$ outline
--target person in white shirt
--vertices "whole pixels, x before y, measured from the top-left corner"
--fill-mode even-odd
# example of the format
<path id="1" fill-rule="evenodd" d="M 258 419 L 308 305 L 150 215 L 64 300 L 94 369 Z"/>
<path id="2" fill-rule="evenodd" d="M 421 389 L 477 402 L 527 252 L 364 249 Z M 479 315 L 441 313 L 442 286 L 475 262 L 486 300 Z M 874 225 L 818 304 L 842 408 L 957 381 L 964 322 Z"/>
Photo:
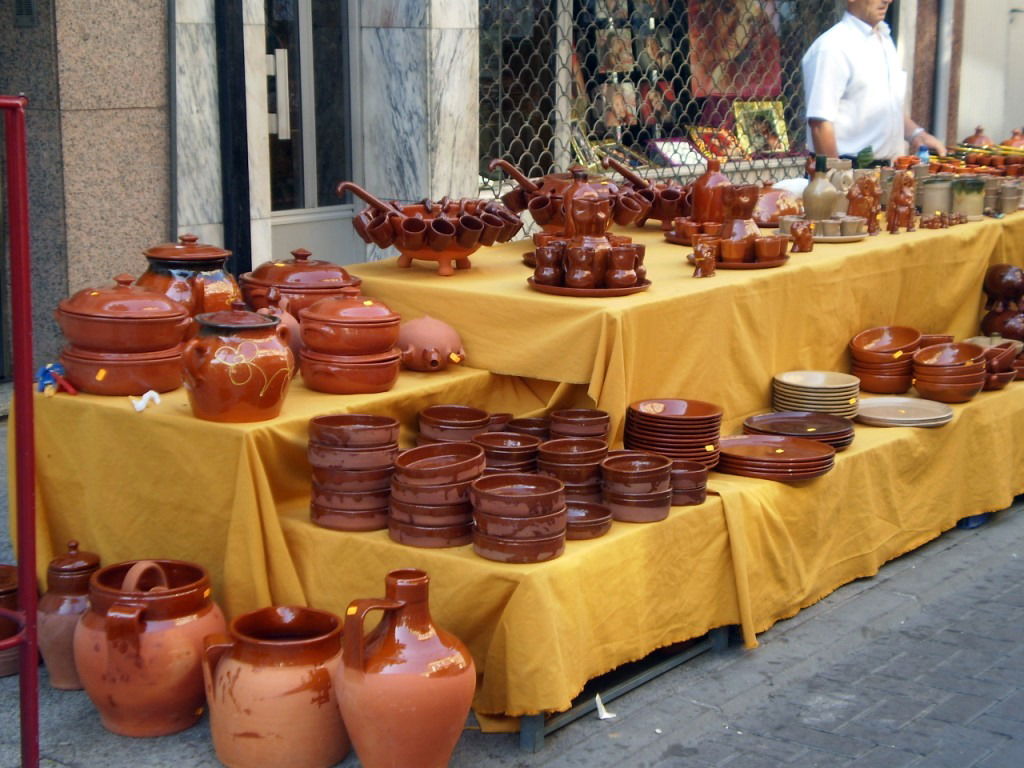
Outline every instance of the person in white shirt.
<path id="1" fill-rule="evenodd" d="M 906 115 L 904 106 L 907 77 L 900 65 L 888 26 L 883 20 L 891 0 L 847 0 L 847 10 L 842 20 L 817 38 L 802 59 L 809 139 L 814 153 L 831 157 L 855 157 L 869 147 L 875 159 L 890 161 L 904 151 L 903 140 L 908 141 L 913 154 L 922 144 L 944 156 L 946 147 Z"/>

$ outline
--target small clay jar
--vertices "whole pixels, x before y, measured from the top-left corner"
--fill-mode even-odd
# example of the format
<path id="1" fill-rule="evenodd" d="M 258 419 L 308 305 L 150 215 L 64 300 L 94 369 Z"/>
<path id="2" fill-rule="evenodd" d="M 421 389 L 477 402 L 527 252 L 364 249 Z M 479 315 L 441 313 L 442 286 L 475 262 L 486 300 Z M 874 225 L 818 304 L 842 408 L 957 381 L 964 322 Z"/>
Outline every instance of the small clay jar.
<path id="1" fill-rule="evenodd" d="M 534 273 L 534 281 L 540 284 L 558 286 L 563 284 L 564 276 L 561 253 L 558 249 L 548 246 L 538 246 L 535 251 L 536 266 Z"/>
<path id="2" fill-rule="evenodd" d="M 49 564 L 47 572 L 47 590 L 40 599 L 38 605 L 38 636 L 39 648 L 48 671 L 50 686 L 64 690 L 75 690 L 83 688 L 75 664 L 73 648 L 73 640 L 75 629 L 80 617 L 88 608 L 89 578 L 100 567 L 100 559 L 95 553 L 78 550 L 78 542 L 73 540 L 68 542 L 66 554 L 54 558 Z"/>
<path id="3" fill-rule="evenodd" d="M 637 284 L 636 260 L 636 254 L 631 246 L 618 246 L 611 249 L 609 268 L 605 275 L 605 285 L 609 288 L 623 288 L 632 286 Z"/>
<path id="4" fill-rule="evenodd" d="M 18 608 L 18 579 L 17 568 L 12 565 L 0 564 L 0 607 L 15 612 Z M 0 677 L 10 676 L 19 673 L 20 647 L 17 645 L 6 650 L 0 650 Z M 13 620 L 0 615 L 0 640 L 5 640 L 14 636 L 19 632 L 19 624 Z"/>

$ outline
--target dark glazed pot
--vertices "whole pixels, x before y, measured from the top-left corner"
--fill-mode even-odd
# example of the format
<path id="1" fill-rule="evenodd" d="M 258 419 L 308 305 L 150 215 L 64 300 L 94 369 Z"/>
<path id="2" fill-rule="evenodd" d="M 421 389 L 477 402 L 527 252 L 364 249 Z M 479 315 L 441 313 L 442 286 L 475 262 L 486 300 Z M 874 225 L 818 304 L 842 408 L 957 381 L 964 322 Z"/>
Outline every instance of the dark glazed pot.
<path id="1" fill-rule="evenodd" d="M 146 272 L 138 278 L 135 284 L 151 291 L 161 293 L 185 306 L 191 315 L 230 309 L 233 303 L 242 299 L 241 291 L 234 277 L 226 268 L 225 263 L 231 252 L 214 246 L 198 243 L 198 238 L 190 233 L 179 236 L 179 242 L 158 245 L 144 251 L 149 264 Z"/>
<path id="2" fill-rule="evenodd" d="M 321 299 L 339 296 L 359 296 L 361 279 L 348 273 L 342 266 L 326 261 L 311 258 L 312 252 L 302 248 L 291 251 L 293 259 L 266 262 L 240 277 L 241 289 L 247 304 L 255 310 L 279 306 L 297 317 L 301 311 Z"/>

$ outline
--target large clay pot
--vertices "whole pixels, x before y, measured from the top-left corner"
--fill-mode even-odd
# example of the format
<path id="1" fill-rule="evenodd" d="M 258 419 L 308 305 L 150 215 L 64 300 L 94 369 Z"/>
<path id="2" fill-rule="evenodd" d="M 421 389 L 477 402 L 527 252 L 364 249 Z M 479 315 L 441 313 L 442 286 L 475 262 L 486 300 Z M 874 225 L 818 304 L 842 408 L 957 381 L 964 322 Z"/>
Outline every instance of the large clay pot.
<path id="1" fill-rule="evenodd" d="M 199 329 L 198 336 L 187 343 L 183 353 L 185 365 L 185 383 L 193 413 L 197 418 L 225 422 L 247 422 L 271 419 L 279 415 L 296 364 L 289 343 L 287 327 L 281 325 L 278 317 L 244 311 L 242 302 L 236 302 L 234 310 L 198 315 L 196 319 Z"/>
<path id="2" fill-rule="evenodd" d="M 986 134 L 985 136 L 983 127 L 979 124 L 976 128 L 973 134 L 963 139 L 961 143 L 966 145 L 982 147 L 987 147 L 992 145 L 992 141 Z"/>
<path id="3" fill-rule="evenodd" d="M 476 676 L 473 660 L 462 642 L 433 623 L 428 608 L 428 575 L 421 570 L 395 570 L 386 577 L 386 598 L 353 600 L 346 612 L 343 661 L 335 680 L 341 712 L 363 768 L 439 768 L 446 766 L 464 726 L 475 688 Z M 367 636 L 363 636 L 363 623 L 368 612 L 381 609 L 385 614 L 379 625 Z"/>
<path id="4" fill-rule="evenodd" d="M 388 351 L 395 345 L 399 337 L 401 317 L 381 302 L 364 296 L 356 297 L 341 296 L 323 299 L 299 312 L 301 341 L 309 351 L 322 354 L 350 356 L 380 354 Z"/>
<path id="5" fill-rule="evenodd" d="M 203 713 L 204 695 L 201 662 L 204 636 L 227 630 L 223 614 L 210 597 L 211 588 L 208 575 L 201 566 L 174 560 L 128 561 L 102 568 L 90 576 L 89 609 L 83 614 L 74 634 L 74 658 L 81 681 L 107 729 L 124 736 L 151 737 L 172 734 L 194 725 Z"/>
<path id="6" fill-rule="evenodd" d="M 17 611 L 18 605 L 17 589 L 18 585 L 17 570 L 16 566 L 0 564 L 0 607 L 13 611 Z M 17 674 L 19 669 L 20 646 L 16 645 L 12 648 L 0 651 L 0 677 Z M 17 634 L 19 630 L 19 625 L 11 619 L 0 616 L 0 640 L 5 640 Z"/>
<path id="7" fill-rule="evenodd" d="M 272 766 L 279 768 L 326 768 L 344 759 L 351 747 L 340 715 L 332 681 L 341 659 L 341 621 L 335 614 L 310 608 L 273 606 L 239 616 L 230 623 L 230 636 L 217 634 L 205 637 L 203 670 L 213 742 L 219 761 L 233 768 Z"/>
<path id="8" fill-rule="evenodd" d="M 68 552 L 53 559 L 49 564 L 47 574 L 47 590 L 40 599 L 38 605 L 38 645 L 48 672 L 50 685 L 56 689 L 75 690 L 83 688 L 75 664 L 73 646 L 74 632 L 81 615 L 88 609 L 89 578 L 99 568 L 100 560 L 96 554 L 78 550 L 78 542 L 73 540 L 68 543 Z"/>
<path id="9" fill-rule="evenodd" d="M 351 275 L 341 266 L 327 261 L 311 258 L 312 252 L 301 248 L 291 251 L 293 259 L 279 260 L 266 262 L 240 277 L 242 291 L 246 302 L 254 311 L 280 305 L 297 318 L 301 310 L 324 298 L 343 295 L 359 295 L 361 279 Z"/>
<path id="10" fill-rule="evenodd" d="M 403 366 L 411 370 L 427 372 L 444 370 L 449 363 L 458 364 L 464 360 L 465 354 L 460 336 L 452 326 L 429 316 L 425 316 L 405 323 L 401 326 L 398 341 Z"/>
<path id="11" fill-rule="evenodd" d="M 241 292 L 235 278 L 224 266 L 231 252 L 215 246 L 197 243 L 198 237 L 189 233 L 179 236 L 179 242 L 158 245 L 144 251 L 149 264 L 146 272 L 137 279 L 136 284 L 152 291 L 164 294 L 185 306 L 191 315 L 229 309 L 233 302 L 241 300 Z"/>
<path id="12" fill-rule="evenodd" d="M 721 171 L 721 164 L 719 160 L 712 158 L 707 161 L 707 170 L 693 183 L 692 192 L 692 211 L 691 218 L 698 222 L 722 222 L 724 213 L 722 206 L 722 188 L 732 185 L 728 178 Z"/>

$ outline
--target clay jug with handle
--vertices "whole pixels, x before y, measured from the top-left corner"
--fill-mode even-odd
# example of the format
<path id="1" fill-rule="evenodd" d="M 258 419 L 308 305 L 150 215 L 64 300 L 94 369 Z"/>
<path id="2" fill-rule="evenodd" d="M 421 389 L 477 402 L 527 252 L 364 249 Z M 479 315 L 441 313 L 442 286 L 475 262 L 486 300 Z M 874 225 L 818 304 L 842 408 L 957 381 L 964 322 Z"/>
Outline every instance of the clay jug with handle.
<path id="1" fill-rule="evenodd" d="M 93 553 L 79 550 L 77 541 L 68 541 L 68 551 L 49 562 L 47 573 L 47 590 L 38 602 L 38 628 L 39 648 L 47 668 L 50 685 L 56 689 L 75 690 L 82 688 L 74 661 L 73 640 L 76 625 L 88 606 L 89 579 L 100 566 L 99 557 Z"/>
<path id="2" fill-rule="evenodd" d="M 821 220 L 829 218 L 834 214 L 840 193 L 828 178 L 827 158 L 820 154 L 816 159 L 814 176 L 803 192 L 803 200 L 805 215 L 808 220 Z"/>
<path id="3" fill-rule="evenodd" d="M 476 675 L 473 659 L 461 641 L 433 623 L 428 606 L 429 576 L 421 570 L 396 570 L 386 576 L 385 599 L 357 599 L 349 605 L 345 616 L 343 661 L 334 680 L 340 709 L 359 760 L 364 768 L 444 768 L 462 732 L 475 689 Z M 378 610 L 384 613 L 381 623 L 365 637 L 362 627 L 367 613 Z"/>

